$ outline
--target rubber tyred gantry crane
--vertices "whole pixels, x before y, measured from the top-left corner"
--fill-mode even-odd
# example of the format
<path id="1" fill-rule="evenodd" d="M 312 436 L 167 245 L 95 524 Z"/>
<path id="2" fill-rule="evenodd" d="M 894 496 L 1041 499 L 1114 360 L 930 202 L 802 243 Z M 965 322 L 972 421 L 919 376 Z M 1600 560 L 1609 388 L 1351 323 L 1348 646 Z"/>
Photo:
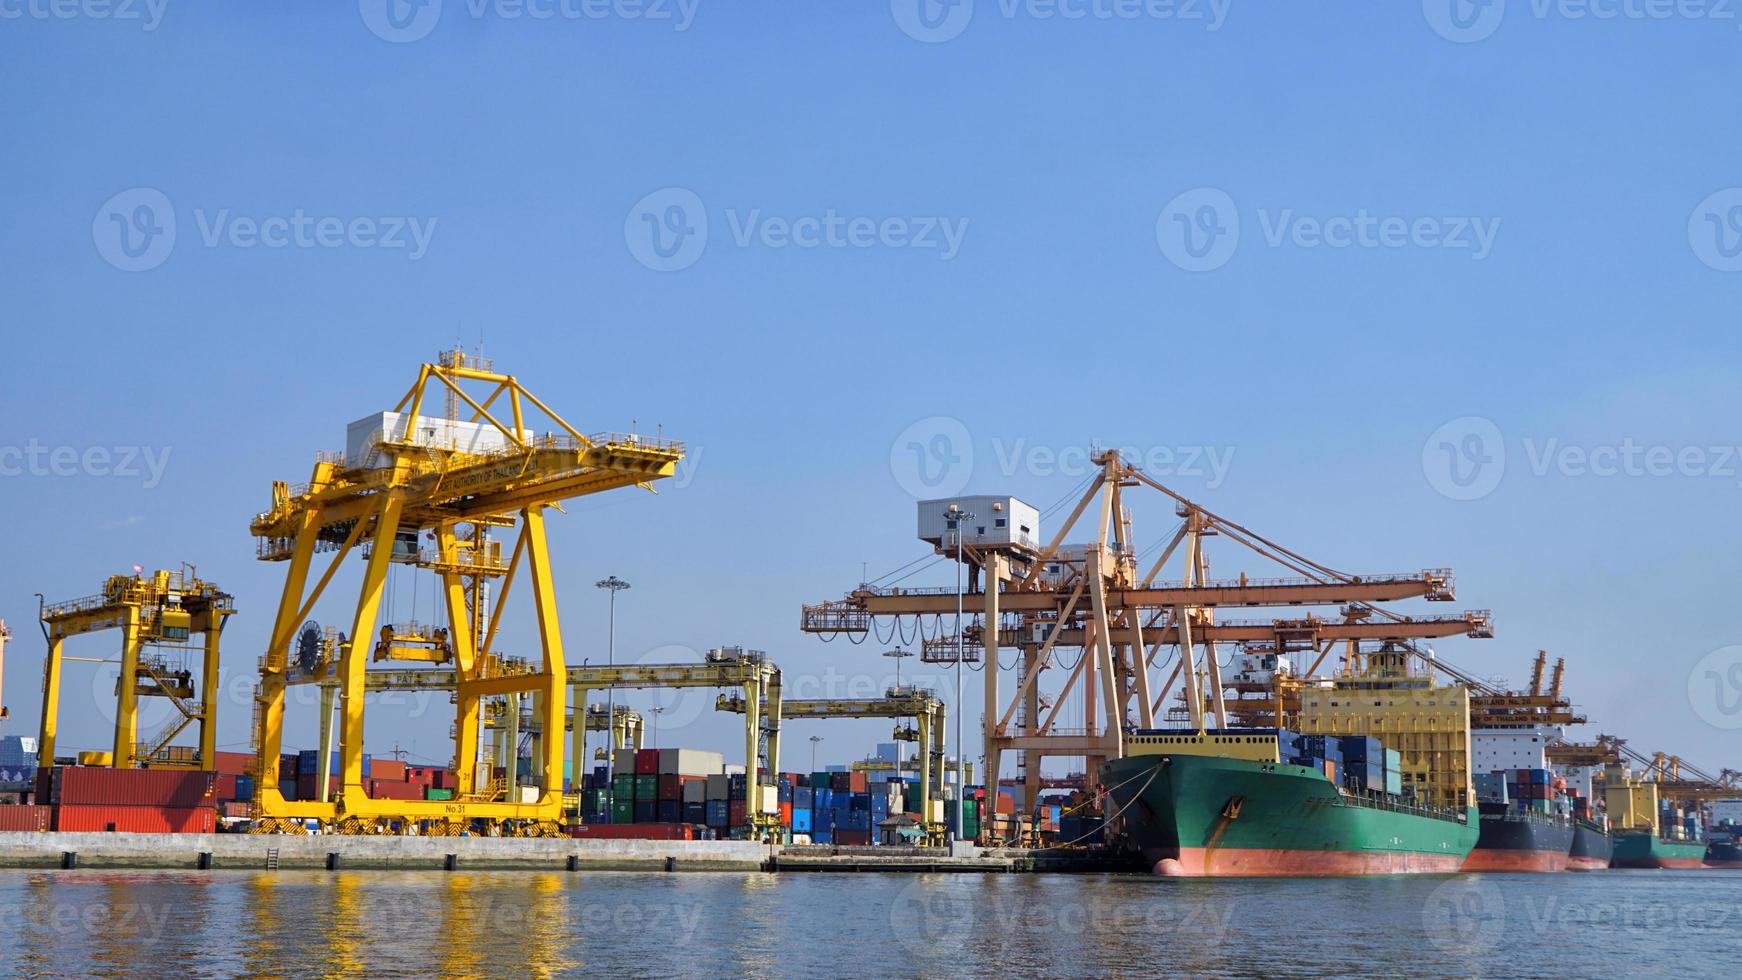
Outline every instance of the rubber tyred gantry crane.
<path id="1" fill-rule="evenodd" d="M 320 454 L 306 485 L 273 484 L 271 509 L 253 518 L 260 559 L 287 563 L 284 588 L 260 672 L 256 715 L 258 831 L 299 831 L 308 819 L 343 833 L 457 833 L 467 830 L 528 835 L 558 833 L 562 809 L 563 740 L 546 737 L 536 764 L 537 798 L 523 803 L 517 787 L 477 779 L 476 762 L 483 698 L 535 696 L 545 733 L 563 730 L 566 668 L 545 520 L 546 510 L 570 498 L 640 485 L 672 475 L 684 451 L 680 443 L 633 434 L 582 435 L 513 377 L 453 350 L 420 367 L 415 381 L 392 410 L 352 425 L 345 454 Z M 371 658 L 425 663 L 457 673 L 454 768 L 467 798 L 450 802 L 370 799 L 362 776 L 366 666 Z M 332 801 L 287 801 L 278 789 L 285 695 L 293 641 L 345 556 L 361 552 L 366 567 L 348 633 L 338 637 L 340 789 Z M 397 562 L 435 573 L 449 625 L 441 634 L 407 624 L 383 628 L 380 612 L 389 565 Z M 520 574 L 529 579 L 540 649 L 522 662 L 503 657 L 495 647 L 504 602 Z M 511 557 L 505 564 L 487 538 L 496 529 L 518 529 Z M 308 585 L 316 552 L 337 552 L 312 589 Z M 438 392 L 446 397 L 446 416 L 430 414 L 428 401 Z M 433 553 L 418 548 L 421 534 L 433 536 Z M 535 432 L 529 413 L 551 428 Z"/>

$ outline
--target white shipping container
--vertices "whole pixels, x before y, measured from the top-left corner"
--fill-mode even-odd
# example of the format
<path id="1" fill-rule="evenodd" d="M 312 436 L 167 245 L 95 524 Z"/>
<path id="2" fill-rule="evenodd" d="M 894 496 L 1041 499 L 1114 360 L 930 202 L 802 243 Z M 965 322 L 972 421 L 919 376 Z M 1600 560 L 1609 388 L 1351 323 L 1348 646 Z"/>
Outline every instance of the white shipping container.
<path id="1" fill-rule="evenodd" d="M 636 771 L 635 749 L 630 748 L 622 748 L 613 750 L 613 775 L 633 775 Z"/>
<path id="2" fill-rule="evenodd" d="M 723 772 L 723 754 L 716 752 L 679 748 L 659 749 L 659 773 L 693 776 L 706 776 Z"/>

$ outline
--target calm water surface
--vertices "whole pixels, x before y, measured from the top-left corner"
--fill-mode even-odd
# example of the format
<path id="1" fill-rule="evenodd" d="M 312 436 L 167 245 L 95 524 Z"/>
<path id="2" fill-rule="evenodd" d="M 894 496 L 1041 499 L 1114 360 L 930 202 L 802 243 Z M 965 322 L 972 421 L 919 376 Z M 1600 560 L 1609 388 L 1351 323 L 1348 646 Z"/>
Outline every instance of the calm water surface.
<path id="1" fill-rule="evenodd" d="M 172 873 L 0 871 L 0 964 L 24 976 L 255 975 L 478 976 L 693 976 L 722 973 L 773 976 L 1175 975 L 1256 976 L 1734 977 L 1742 972 L 1742 871 L 1696 871 L 1315 880 L 1170 880 L 1131 876 L 764 874 L 257 872 Z"/>

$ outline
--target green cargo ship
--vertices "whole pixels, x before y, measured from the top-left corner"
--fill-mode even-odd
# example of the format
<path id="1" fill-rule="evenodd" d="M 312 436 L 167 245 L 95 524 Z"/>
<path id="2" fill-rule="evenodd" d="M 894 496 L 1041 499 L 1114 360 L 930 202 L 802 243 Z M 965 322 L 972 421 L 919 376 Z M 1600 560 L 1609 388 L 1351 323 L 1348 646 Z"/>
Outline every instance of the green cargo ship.
<path id="1" fill-rule="evenodd" d="M 1647 830 L 1619 831 L 1613 835 L 1612 868 L 1626 868 L 1692 869 L 1702 867 L 1707 848 L 1706 841 L 1666 840 Z"/>
<path id="2" fill-rule="evenodd" d="M 1345 793 L 1317 767 L 1280 763 L 1275 730 L 1224 730 L 1195 733 L 1139 732 L 1128 756 L 1106 764 L 1101 777 L 1129 838 L 1156 874 L 1194 876 L 1336 876 L 1457 872 L 1478 840 L 1479 824 L 1474 808 L 1462 812 L 1411 805 L 1392 795 Z"/>

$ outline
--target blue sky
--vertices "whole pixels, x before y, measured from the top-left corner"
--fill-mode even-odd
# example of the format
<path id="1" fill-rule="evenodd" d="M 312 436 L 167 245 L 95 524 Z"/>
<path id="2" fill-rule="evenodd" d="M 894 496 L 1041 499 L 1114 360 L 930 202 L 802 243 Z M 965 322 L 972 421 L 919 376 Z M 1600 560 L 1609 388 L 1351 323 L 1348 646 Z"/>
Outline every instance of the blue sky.
<path id="1" fill-rule="evenodd" d="M 247 525 L 275 479 L 304 480 L 315 450 L 340 447 L 346 422 L 394 403 L 423 360 L 457 339 L 477 345 L 584 430 L 661 425 L 693 450 L 679 486 L 576 502 L 552 527 L 571 661 L 603 654 L 604 574 L 631 580 L 618 611 L 624 657 L 736 643 L 771 651 L 792 678 L 886 680 L 888 661 L 798 633 L 798 607 L 916 558 L 910 440 L 954 432 L 959 485 L 1050 504 L 1077 483 L 1043 455 L 1098 444 L 1219 454 L 1227 470 L 1161 473 L 1164 481 L 1328 564 L 1360 573 L 1454 566 L 1461 608 L 1492 608 L 1498 638 L 1440 642 L 1439 653 L 1479 673 L 1521 681 L 1538 646 L 1569 658 L 1569 688 L 1599 729 L 1716 769 L 1742 758 L 1740 631 L 1727 598 L 1738 575 L 1737 304 L 1742 158 L 1727 102 L 1742 39 L 1730 14 L 1598 17 L 1526 2 L 1450 11 L 1428 4 L 1066 4 L 988 0 L 949 9 L 891 2 L 535 5 L 452 0 L 416 11 L 363 4 L 18 3 L 0 23 L 5 234 L 0 240 L 9 371 L 0 391 L 0 496 L 12 525 L 0 576 L 0 613 L 16 632 L 4 679 L 12 733 L 35 731 L 40 650 L 33 595 L 82 596 L 113 572 L 190 561 L 238 595 L 225 666 L 244 694 L 224 704 L 220 742 L 246 745 L 249 683 L 283 568 L 254 561 Z M 445 759 L 446 702 L 371 714 L 370 745 Z M 823 757 L 842 762 L 888 736 L 882 722 L 789 725 L 794 768 L 820 733 Z M 105 746 L 99 667 L 70 672 L 67 746 Z M 163 471 L 105 466 L 30 466 L 28 449 L 149 449 Z M 693 709 L 665 743 L 739 745 L 731 719 Z M 1167 508 L 1136 503 L 1136 535 L 1145 545 L 1173 527 Z M 1636 465 L 1601 476 L 1578 458 L 1619 459 L 1632 445 Z M 1217 572 L 1271 571 L 1222 548 Z M 289 739 L 312 745 L 312 710 L 302 710 Z M 502 642 L 531 642 L 521 608 Z"/>

